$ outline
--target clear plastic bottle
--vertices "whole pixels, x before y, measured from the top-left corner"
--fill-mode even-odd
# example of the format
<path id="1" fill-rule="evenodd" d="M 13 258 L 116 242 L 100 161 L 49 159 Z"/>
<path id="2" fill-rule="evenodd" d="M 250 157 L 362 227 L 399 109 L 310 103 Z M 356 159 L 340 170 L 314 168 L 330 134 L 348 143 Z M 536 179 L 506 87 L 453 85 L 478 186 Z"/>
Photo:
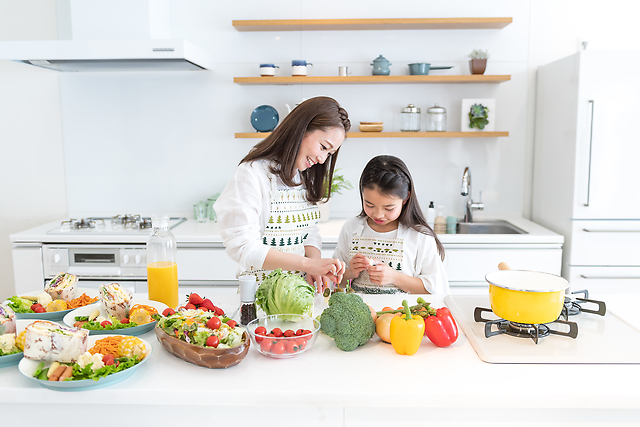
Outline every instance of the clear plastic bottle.
<path id="1" fill-rule="evenodd" d="M 160 217 L 152 217 L 152 231 L 147 242 L 147 278 L 149 299 L 161 302 L 172 308 L 176 308 L 179 304 L 178 287 L 177 260 L 177 246 L 175 237 L 169 229 L 169 216 L 162 216 Z"/>
<path id="2" fill-rule="evenodd" d="M 433 229 L 434 229 L 436 213 L 433 200 L 431 201 L 427 209 L 426 216 L 426 220 L 428 225 Z"/>

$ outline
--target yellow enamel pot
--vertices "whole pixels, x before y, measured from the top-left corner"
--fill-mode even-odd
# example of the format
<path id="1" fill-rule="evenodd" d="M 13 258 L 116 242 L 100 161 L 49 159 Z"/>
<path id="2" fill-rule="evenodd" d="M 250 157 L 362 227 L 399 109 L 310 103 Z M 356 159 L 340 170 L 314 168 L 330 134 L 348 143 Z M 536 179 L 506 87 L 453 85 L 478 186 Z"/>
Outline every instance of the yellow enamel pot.
<path id="1" fill-rule="evenodd" d="M 490 284 L 489 293 L 491 307 L 494 313 L 500 318 L 515 322 L 529 324 L 541 324 L 555 321 L 560 314 L 564 303 L 565 290 L 569 287 L 569 282 L 565 279 L 556 275 L 540 272 L 516 270 L 503 270 L 486 274 L 485 279 Z"/>

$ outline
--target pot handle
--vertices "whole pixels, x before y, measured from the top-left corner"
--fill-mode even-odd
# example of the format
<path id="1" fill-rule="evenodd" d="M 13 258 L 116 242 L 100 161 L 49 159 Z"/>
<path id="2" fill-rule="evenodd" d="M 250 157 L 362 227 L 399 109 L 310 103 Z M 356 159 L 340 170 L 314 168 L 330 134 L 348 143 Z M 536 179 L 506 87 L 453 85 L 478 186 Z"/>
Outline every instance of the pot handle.
<path id="1" fill-rule="evenodd" d="M 509 265 L 504 262 L 501 262 L 498 266 L 499 270 L 510 270 L 510 269 Z"/>

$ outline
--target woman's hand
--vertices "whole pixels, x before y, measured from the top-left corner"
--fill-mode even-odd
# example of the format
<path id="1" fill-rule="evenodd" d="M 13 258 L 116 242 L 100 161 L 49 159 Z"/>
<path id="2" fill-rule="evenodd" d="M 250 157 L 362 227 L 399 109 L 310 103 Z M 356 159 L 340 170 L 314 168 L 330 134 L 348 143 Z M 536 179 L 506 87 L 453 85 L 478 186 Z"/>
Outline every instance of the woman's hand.
<path id="1" fill-rule="evenodd" d="M 370 279 L 372 283 L 380 285 L 387 285 L 394 284 L 395 278 L 397 272 L 387 265 L 388 264 L 380 263 L 373 266 L 369 266 L 368 270 L 368 274 Z"/>
<path id="2" fill-rule="evenodd" d="M 327 285 L 329 280 L 335 283 L 340 283 L 346 268 L 346 264 L 337 259 L 323 258 L 305 258 L 305 270 L 307 274 L 307 279 L 310 284 L 315 285 L 319 292 L 323 292 Z"/>

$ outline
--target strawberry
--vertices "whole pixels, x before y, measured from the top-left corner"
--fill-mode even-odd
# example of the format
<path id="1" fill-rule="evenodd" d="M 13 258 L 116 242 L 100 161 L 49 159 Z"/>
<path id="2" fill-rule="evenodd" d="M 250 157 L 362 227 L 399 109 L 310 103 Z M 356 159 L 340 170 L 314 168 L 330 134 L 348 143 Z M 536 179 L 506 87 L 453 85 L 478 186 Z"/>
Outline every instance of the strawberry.
<path id="1" fill-rule="evenodd" d="M 208 299 L 204 299 L 200 305 L 208 309 L 207 310 L 211 311 L 215 311 L 215 307 L 213 303 Z"/>
<path id="2" fill-rule="evenodd" d="M 188 303 L 187 305 L 186 303 L 185 309 L 190 310 L 196 309 L 196 306 L 194 304 Z"/>
<path id="3" fill-rule="evenodd" d="M 196 293 L 191 293 L 189 296 L 188 301 L 189 303 L 194 305 L 197 306 L 203 303 L 203 298 L 201 297 Z"/>

